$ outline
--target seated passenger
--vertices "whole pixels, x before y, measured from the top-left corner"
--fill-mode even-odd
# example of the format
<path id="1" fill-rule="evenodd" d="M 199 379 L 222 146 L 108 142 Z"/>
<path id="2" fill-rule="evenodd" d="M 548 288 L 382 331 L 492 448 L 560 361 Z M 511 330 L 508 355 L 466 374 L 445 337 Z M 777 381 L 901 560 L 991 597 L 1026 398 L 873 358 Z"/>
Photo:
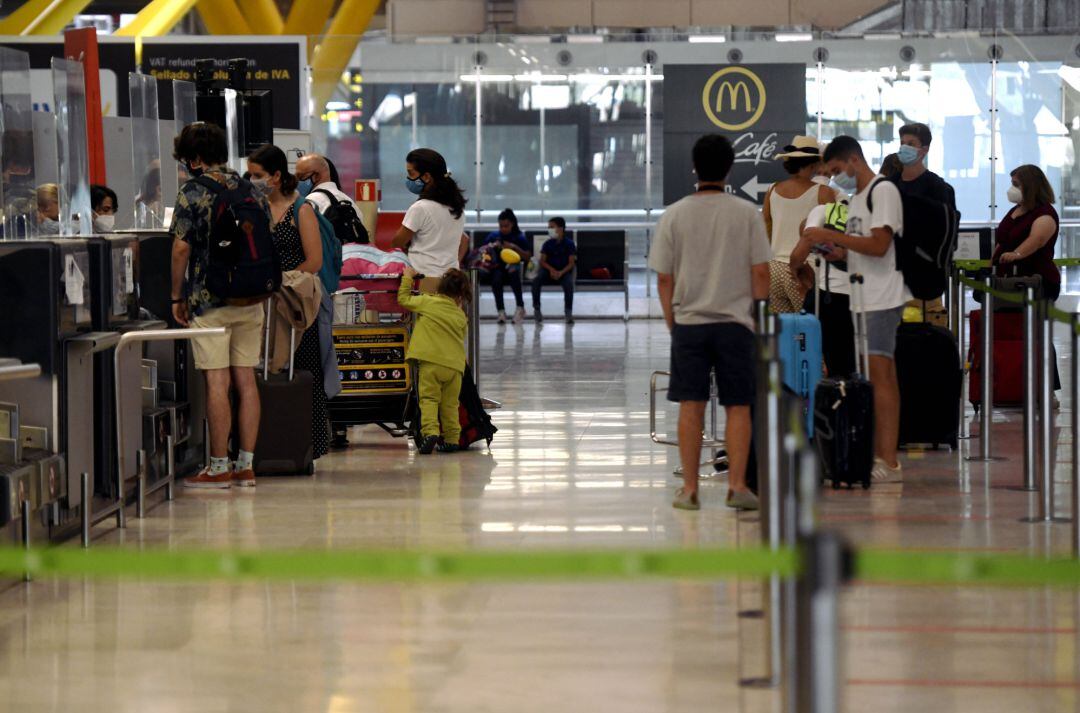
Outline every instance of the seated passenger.
<path id="1" fill-rule="evenodd" d="M 543 321 L 541 309 L 541 292 L 544 284 L 558 284 L 562 286 L 564 297 L 564 313 L 567 324 L 573 325 L 573 303 L 577 256 L 574 241 L 566 235 L 566 221 L 561 217 L 553 217 L 548 224 L 549 239 L 542 246 L 540 260 L 540 268 L 532 283 L 533 304 L 535 321 L 539 323 Z"/>
<path id="2" fill-rule="evenodd" d="M 115 227 L 115 215 L 118 209 L 118 201 L 116 193 L 109 186 L 95 184 L 90 186 L 93 223 L 93 230 L 98 233 L 112 233 Z"/>
<path id="3" fill-rule="evenodd" d="M 498 215 L 499 230 L 493 232 L 488 235 L 483 244 L 496 246 L 493 257 L 494 263 L 490 271 L 492 290 L 498 313 L 498 324 L 505 324 L 507 320 L 504 302 L 504 285 L 509 283 L 516 299 L 516 309 L 513 319 L 514 324 L 521 324 L 524 319 L 524 306 L 522 282 L 523 268 L 531 257 L 531 250 L 527 240 L 520 228 L 516 216 L 512 210 L 507 208 Z M 502 250 L 509 249 L 519 256 L 519 262 L 509 264 L 503 259 Z"/>
<path id="4" fill-rule="evenodd" d="M 56 183 L 47 183 L 39 186 L 36 191 L 37 213 L 37 224 L 38 232 L 43 235 L 59 235 L 60 231 L 59 214 L 59 189 Z"/>

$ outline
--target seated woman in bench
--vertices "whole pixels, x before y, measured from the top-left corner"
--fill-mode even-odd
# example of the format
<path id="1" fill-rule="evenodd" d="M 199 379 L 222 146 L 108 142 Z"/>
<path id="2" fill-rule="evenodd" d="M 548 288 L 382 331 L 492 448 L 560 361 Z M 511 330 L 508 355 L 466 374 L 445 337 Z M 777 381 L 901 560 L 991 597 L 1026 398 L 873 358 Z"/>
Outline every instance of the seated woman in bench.
<path id="1" fill-rule="evenodd" d="M 540 260 L 540 268 L 532 283 L 533 308 L 535 321 L 539 324 L 543 319 L 541 309 L 541 293 L 544 284 L 558 284 L 562 286 L 564 297 L 564 311 L 567 324 L 573 324 L 573 302 L 577 255 L 576 247 L 572 239 L 566 236 L 566 221 L 561 217 L 553 217 L 548 224 L 549 239 L 542 246 Z"/>
<path id="2" fill-rule="evenodd" d="M 514 294 L 516 302 L 516 309 L 513 319 L 514 324 L 522 324 L 525 315 L 522 282 L 522 276 L 524 267 L 532 256 L 532 251 L 526 237 L 520 228 L 516 216 L 512 210 L 507 208 L 498 215 L 499 229 L 489 234 L 484 241 L 484 245 L 495 244 L 496 248 L 493 256 L 494 264 L 490 271 L 492 290 L 498 312 L 498 324 L 505 324 L 507 320 L 504 301 L 504 285 L 509 284 Z M 508 249 L 517 254 L 519 258 L 516 262 L 507 262 L 503 256 L 503 251 Z"/>

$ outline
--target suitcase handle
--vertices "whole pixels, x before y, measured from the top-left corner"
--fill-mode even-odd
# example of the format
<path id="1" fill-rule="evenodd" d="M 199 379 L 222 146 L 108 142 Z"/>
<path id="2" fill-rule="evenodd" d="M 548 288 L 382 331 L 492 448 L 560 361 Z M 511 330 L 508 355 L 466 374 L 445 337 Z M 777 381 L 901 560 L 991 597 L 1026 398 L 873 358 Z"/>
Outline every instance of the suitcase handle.
<path id="1" fill-rule="evenodd" d="M 269 380 L 269 369 L 271 334 L 271 328 L 273 319 L 275 315 L 273 308 L 273 304 L 274 296 L 272 295 L 266 300 L 266 313 L 264 321 L 263 377 L 265 381 Z M 294 325 L 290 325 L 290 343 L 288 373 L 288 380 L 293 382 L 295 371 L 296 329 Z"/>
<path id="2" fill-rule="evenodd" d="M 869 368 L 869 354 L 865 305 L 863 289 L 864 283 L 863 275 L 854 272 L 849 278 L 851 286 L 851 306 L 852 312 L 855 317 L 855 328 L 854 332 L 856 360 L 856 374 L 868 378 Z"/>

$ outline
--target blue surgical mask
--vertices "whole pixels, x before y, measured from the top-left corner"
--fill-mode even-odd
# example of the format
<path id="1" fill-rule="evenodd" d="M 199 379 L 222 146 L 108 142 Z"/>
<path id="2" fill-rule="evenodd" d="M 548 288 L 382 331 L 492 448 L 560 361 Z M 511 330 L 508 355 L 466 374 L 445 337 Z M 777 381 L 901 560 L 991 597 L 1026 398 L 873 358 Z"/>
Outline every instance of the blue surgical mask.
<path id="1" fill-rule="evenodd" d="M 899 160 L 906 166 L 913 165 L 919 161 L 919 149 L 915 147 L 907 145 L 902 145 L 899 149 L 897 153 Z"/>
<path id="2" fill-rule="evenodd" d="M 833 176 L 832 180 L 836 187 L 846 193 L 854 193 L 857 189 L 857 177 L 855 176 L 842 172 Z"/>
<path id="3" fill-rule="evenodd" d="M 314 184 L 312 178 L 306 178 L 298 182 L 297 189 L 300 195 L 300 196 L 307 197 L 314 188 Z"/>
<path id="4" fill-rule="evenodd" d="M 405 186 L 409 192 L 415 195 L 421 195 L 423 192 L 426 185 L 420 176 L 414 179 L 405 176 Z"/>

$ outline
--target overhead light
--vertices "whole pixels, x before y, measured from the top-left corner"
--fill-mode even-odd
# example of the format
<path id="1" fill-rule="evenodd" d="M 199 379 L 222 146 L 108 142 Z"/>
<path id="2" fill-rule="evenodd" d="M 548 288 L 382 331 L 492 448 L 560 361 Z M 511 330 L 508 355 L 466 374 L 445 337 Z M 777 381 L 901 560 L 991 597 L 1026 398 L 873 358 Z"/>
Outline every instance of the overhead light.
<path id="1" fill-rule="evenodd" d="M 872 33 L 864 35 L 864 39 L 869 40 L 898 40 L 902 39 L 902 35 L 899 33 Z"/>
<path id="2" fill-rule="evenodd" d="M 663 81 L 663 74 L 653 74 L 649 75 L 639 74 L 594 74 L 578 74 L 570 75 L 570 81 L 582 83 L 616 81 Z"/>
<path id="3" fill-rule="evenodd" d="M 688 43 L 722 43 L 726 42 L 726 37 L 722 35 L 692 35 L 688 37 Z"/>
<path id="4" fill-rule="evenodd" d="M 808 42 L 813 40 L 813 35 L 810 33 L 777 33 L 773 38 L 778 42 Z"/>
<path id="5" fill-rule="evenodd" d="M 514 75 L 488 74 L 470 74 L 468 75 L 461 75 L 459 80 L 467 82 L 479 82 L 483 83 L 496 82 L 509 82 L 514 80 Z"/>
<path id="6" fill-rule="evenodd" d="M 536 83 L 551 82 L 567 82 L 568 76 L 564 74 L 546 74 L 532 73 L 526 74 L 514 75 L 513 80 L 520 82 L 532 82 Z"/>
<path id="7" fill-rule="evenodd" d="M 567 43 L 575 44 L 578 43 L 604 43 L 604 37 L 600 35 L 567 35 L 566 38 Z"/>

